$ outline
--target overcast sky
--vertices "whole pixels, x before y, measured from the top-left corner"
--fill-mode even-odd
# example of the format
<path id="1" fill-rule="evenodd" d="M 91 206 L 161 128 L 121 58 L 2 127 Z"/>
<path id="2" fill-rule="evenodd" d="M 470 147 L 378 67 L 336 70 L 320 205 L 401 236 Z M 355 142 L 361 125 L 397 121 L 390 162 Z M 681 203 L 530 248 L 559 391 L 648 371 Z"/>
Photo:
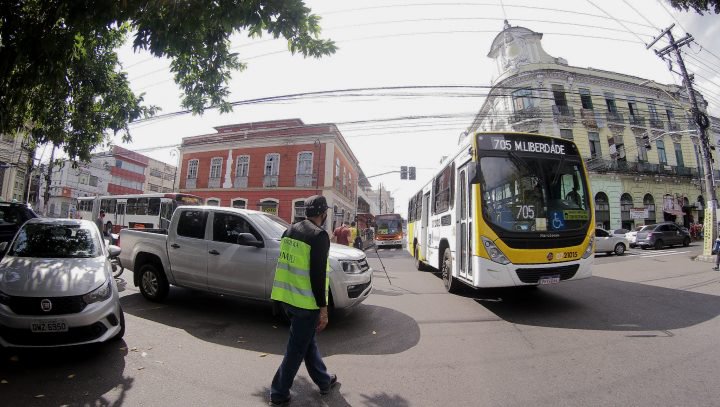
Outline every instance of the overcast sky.
<path id="1" fill-rule="evenodd" d="M 489 86 L 495 74 L 493 61 L 487 57 L 492 40 L 503 29 L 503 20 L 544 34 L 542 44 L 549 55 L 565 58 L 571 66 L 590 67 L 623 73 L 670 84 L 680 84 L 680 77 L 669 72 L 666 64 L 643 45 L 661 30 L 674 22 L 676 40 L 690 32 L 702 47 L 694 45 L 688 50 L 687 67 L 696 74 L 699 90 L 709 97 L 711 114 L 720 115 L 720 53 L 720 17 L 713 15 L 702 16 L 673 10 L 662 0 L 571 0 L 535 1 L 513 0 L 479 2 L 370 0 L 361 2 L 341 0 L 312 0 L 305 2 L 322 18 L 323 36 L 335 40 L 339 48 L 337 54 L 317 60 L 289 55 L 285 41 L 265 38 L 251 40 L 243 33 L 233 41 L 233 48 L 248 65 L 247 70 L 235 73 L 231 85 L 231 101 L 331 90 L 403 86 L 452 85 Z M 306 123 L 337 123 L 367 175 L 398 169 L 402 165 L 418 166 L 418 181 L 400 181 L 398 173 L 372 179 L 373 185 L 383 182 L 396 198 L 396 211 L 405 214 L 408 198 L 430 179 L 442 156 L 451 153 L 456 147 L 458 136 L 470 123 L 483 102 L 485 89 L 463 90 L 438 89 L 354 92 L 350 95 L 335 94 L 237 106 L 232 113 L 221 115 L 209 110 L 202 116 L 187 115 L 131 125 L 133 143 L 124 146 L 160 160 L 176 164 L 169 148 L 155 148 L 180 144 L 183 137 L 214 132 L 213 127 L 235 123 L 292 118 L 300 118 Z M 183 110 L 180 105 L 180 93 L 169 72 L 167 61 L 151 58 L 145 53 L 135 54 L 128 45 L 119 53 L 134 90 L 146 93 L 146 102 L 163 108 L 160 114 Z M 387 121 L 376 121 L 408 116 L 442 116 L 435 119 Z"/>

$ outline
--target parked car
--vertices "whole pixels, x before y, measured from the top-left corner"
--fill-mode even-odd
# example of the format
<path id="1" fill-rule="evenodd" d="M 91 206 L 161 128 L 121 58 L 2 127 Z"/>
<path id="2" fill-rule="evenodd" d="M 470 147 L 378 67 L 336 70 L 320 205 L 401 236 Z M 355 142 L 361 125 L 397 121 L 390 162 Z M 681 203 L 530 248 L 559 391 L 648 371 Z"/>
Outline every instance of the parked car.
<path id="1" fill-rule="evenodd" d="M 595 234 L 595 253 L 600 253 L 604 252 L 610 254 L 623 255 L 628 247 L 628 243 L 625 237 L 614 236 L 610 232 L 596 227 Z"/>
<path id="2" fill-rule="evenodd" d="M 22 203 L 0 202 L 0 242 L 7 242 L 11 241 L 19 229 L 27 220 L 38 217 L 36 213 Z"/>
<path id="3" fill-rule="evenodd" d="M 652 225 L 647 225 L 638 231 L 635 244 L 643 249 L 651 248 L 660 249 L 666 246 L 681 245 L 686 247 L 690 245 L 691 240 L 689 232 L 685 230 L 673 222 L 664 222 Z"/>
<path id="4" fill-rule="evenodd" d="M 221 294 L 265 301 L 269 301 L 274 280 L 275 269 L 280 250 L 280 240 L 289 225 L 279 217 L 258 211 L 224 207 L 204 206 L 184 206 L 175 210 L 168 229 L 148 229 L 140 230 L 124 229 L 120 232 L 121 262 L 126 269 L 133 271 L 133 281 L 145 298 L 152 301 L 162 301 L 168 293 L 169 285 L 173 285 Z M 330 305 L 336 308 L 349 308 L 364 301 L 372 290 L 372 270 L 369 266 L 364 252 L 345 245 L 331 244 L 329 259 Z"/>
<path id="5" fill-rule="evenodd" d="M 626 237 L 626 235 L 629 231 L 629 230 L 621 228 L 620 229 L 616 229 L 608 232 L 613 236 L 620 237 Z"/>
<path id="6" fill-rule="evenodd" d="M 637 232 L 642 229 L 645 225 L 640 225 L 635 227 L 632 231 L 626 232 L 625 237 L 628 241 L 631 248 L 635 248 L 636 244 Z"/>
<path id="7" fill-rule="evenodd" d="M 118 290 L 111 271 L 110 257 L 119 255 L 120 248 L 116 246 L 105 246 L 94 223 L 84 220 L 36 218 L 28 221 L 21 227 L 13 241 L 0 243 L 0 250 L 8 251 L 0 263 L 0 345 L 7 347 L 48 347 L 94 343 L 123 337 L 125 330 L 124 315 L 120 304 Z"/>

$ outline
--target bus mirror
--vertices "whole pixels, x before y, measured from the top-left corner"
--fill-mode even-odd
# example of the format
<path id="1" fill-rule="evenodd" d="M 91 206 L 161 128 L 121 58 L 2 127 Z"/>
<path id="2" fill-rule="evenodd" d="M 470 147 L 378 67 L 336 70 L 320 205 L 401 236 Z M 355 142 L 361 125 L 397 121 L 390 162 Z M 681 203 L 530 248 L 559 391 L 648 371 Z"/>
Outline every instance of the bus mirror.
<path id="1" fill-rule="evenodd" d="M 467 168 L 467 176 L 470 184 L 476 184 L 480 182 L 479 172 L 477 170 L 477 166 L 480 164 L 476 164 L 474 165 L 469 165 Z"/>

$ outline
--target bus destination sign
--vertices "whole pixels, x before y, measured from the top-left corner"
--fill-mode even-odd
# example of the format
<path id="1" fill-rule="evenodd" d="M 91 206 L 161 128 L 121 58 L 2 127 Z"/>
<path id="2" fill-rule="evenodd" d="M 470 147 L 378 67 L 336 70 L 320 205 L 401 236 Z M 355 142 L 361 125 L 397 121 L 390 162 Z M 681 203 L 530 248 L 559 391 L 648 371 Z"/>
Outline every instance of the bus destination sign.
<path id="1" fill-rule="evenodd" d="M 477 145 L 479 150 L 514 151 L 512 152 L 535 153 L 561 155 L 567 155 L 568 144 L 564 143 L 545 137 L 510 137 L 503 135 L 487 135 L 479 134 L 477 137 Z"/>

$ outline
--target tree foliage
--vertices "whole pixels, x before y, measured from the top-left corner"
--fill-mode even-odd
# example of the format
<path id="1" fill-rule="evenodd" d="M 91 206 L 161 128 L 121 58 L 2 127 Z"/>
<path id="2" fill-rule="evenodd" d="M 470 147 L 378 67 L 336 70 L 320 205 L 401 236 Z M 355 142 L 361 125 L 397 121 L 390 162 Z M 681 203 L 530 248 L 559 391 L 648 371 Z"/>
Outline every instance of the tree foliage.
<path id="1" fill-rule="evenodd" d="M 174 79 L 183 91 L 182 105 L 198 114 L 213 106 L 224 112 L 230 111 L 228 84 L 233 70 L 242 70 L 246 67 L 230 49 L 230 36 L 243 32 L 254 38 L 266 33 L 276 38 L 285 37 L 290 52 L 318 58 L 336 51 L 334 42 L 320 38 L 319 18 L 311 13 L 302 0 L 154 0 L 92 0 L 76 1 L 54 0 L 0 1 L 0 133 L 13 134 L 19 131 L 29 131 L 37 143 L 51 142 L 63 148 L 71 158 L 87 160 L 93 148 L 103 142 L 107 131 L 122 134 L 125 141 L 130 141 L 129 122 L 155 114 L 157 108 L 144 105 L 142 94 L 137 95 L 130 88 L 127 75 L 122 69 L 116 51 L 131 35 L 135 51 L 148 50 L 153 56 L 169 58 Z"/>
<path id="2" fill-rule="evenodd" d="M 669 0 L 671 6 L 677 9 L 682 10 L 688 11 L 691 9 L 702 15 L 706 12 L 713 12 L 716 14 L 720 14 L 720 0 Z"/>

